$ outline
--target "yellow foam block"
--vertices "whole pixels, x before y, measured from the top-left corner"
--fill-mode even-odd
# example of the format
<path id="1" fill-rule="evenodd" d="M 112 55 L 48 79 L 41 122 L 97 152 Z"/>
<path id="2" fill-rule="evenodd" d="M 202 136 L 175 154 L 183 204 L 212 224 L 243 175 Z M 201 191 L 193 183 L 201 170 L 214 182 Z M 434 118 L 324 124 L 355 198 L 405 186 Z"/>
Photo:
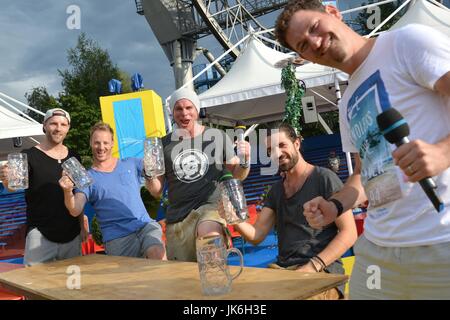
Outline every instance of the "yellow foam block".
<path id="1" fill-rule="evenodd" d="M 152 90 L 144 90 L 144 91 L 100 97 L 100 103 L 102 116 L 102 120 L 110 125 L 115 132 L 114 139 L 113 155 L 116 157 L 120 157 L 120 151 L 118 145 L 118 140 L 116 126 L 116 120 L 114 116 L 114 103 L 119 102 L 125 102 L 128 100 L 140 99 L 141 101 L 145 131 L 146 137 L 160 137 L 165 135 L 166 133 L 162 103 L 161 97 Z"/>

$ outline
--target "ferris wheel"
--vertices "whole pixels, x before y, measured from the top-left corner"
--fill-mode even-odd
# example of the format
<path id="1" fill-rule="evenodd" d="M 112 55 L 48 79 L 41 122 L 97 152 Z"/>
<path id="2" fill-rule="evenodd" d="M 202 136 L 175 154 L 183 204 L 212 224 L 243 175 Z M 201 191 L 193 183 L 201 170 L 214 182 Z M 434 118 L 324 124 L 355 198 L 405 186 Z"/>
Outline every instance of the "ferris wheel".
<path id="1" fill-rule="evenodd" d="M 178 29 L 180 36 L 197 40 L 209 35 L 213 35 L 226 51 L 234 47 L 232 46 L 246 35 L 249 27 L 265 30 L 272 27 L 263 25 L 259 20 L 261 17 L 271 13 L 283 7 L 289 0 L 194 0 L 190 1 L 184 0 L 135 0 L 138 13 L 147 16 L 151 15 L 153 20 L 155 20 L 154 9 L 158 7 L 157 14 L 164 13 L 158 20 L 164 20 L 165 24 L 161 24 L 157 21 L 149 21 L 152 28 L 156 33 L 159 26 L 168 24 L 168 20 L 172 20 L 173 24 Z M 230 55 L 236 58 L 238 54 L 238 50 L 231 50 Z M 148 10 L 144 9 L 148 6 Z"/>
<path id="2" fill-rule="evenodd" d="M 226 50 L 231 50 L 230 55 L 234 58 L 238 57 L 239 49 L 233 46 L 248 34 L 249 28 L 256 28 L 262 30 L 267 30 L 273 26 L 266 26 L 258 20 L 260 18 L 277 10 L 284 6 L 288 0 L 269 0 L 265 1 L 255 0 L 236 0 L 232 1 L 224 0 L 194 0 L 192 2 L 202 20 L 202 24 L 206 25 L 211 33 L 222 46 Z"/>
<path id="3" fill-rule="evenodd" d="M 135 0 L 137 12 L 145 17 L 159 42 L 165 52 L 174 71 L 176 87 L 180 87 L 192 78 L 192 64 L 198 50 L 197 41 L 207 36 L 213 36 L 233 60 L 239 55 L 239 43 L 248 33 L 249 29 L 266 30 L 273 27 L 273 20 L 272 25 L 266 26 L 261 22 L 262 17 L 282 8 L 289 0 L 194 0 L 190 1 L 184 0 Z M 207 49 L 202 48 L 205 55 L 210 62 L 214 59 Z"/>

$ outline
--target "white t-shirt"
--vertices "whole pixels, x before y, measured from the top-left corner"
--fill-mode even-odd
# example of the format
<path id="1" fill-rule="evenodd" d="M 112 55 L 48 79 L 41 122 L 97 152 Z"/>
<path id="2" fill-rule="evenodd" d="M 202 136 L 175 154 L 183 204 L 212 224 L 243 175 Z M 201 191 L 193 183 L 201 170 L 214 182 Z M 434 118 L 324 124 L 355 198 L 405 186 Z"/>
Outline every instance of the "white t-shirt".
<path id="1" fill-rule="evenodd" d="M 437 94 L 433 89 L 436 81 L 450 70 L 450 39 L 438 31 L 426 26 L 414 24 L 400 29 L 381 34 L 376 41 L 369 55 L 351 77 L 340 106 L 340 125 L 343 148 L 346 152 L 360 153 L 362 161 L 362 181 L 369 200 L 368 216 L 365 221 L 365 237 L 377 245 L 389 247 L 405 247 L 450 242 L 450 168 L 434 178 L 438 187 L 437 191 L 446 206 L 443 212 L 438 213 L 418 183 L 408 183 L 403 172 L 393 163 L 392 152 L 397 147 L 387 142 L 379 132 L 375 116 L 391 107 L 396 108 L 404 117 L 410 128 L 410 140 L 420 139 L 428 143 L 435 143 L 450 134 L 450 99 Z"/>

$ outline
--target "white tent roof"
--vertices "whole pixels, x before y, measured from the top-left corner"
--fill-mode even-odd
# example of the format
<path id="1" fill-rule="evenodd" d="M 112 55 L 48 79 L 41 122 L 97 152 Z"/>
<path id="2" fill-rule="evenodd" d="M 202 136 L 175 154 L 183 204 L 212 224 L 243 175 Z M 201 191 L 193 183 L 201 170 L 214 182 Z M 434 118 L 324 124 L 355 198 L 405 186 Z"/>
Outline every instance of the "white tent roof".
<path id="1" fill-rule="evenodd" d="M 269 48 L 253 35 L 229 72 L 213 87 L 200 95 L 201 104 L 206 110 L 208 119 L 226 120 L 232 122 L 243 119 L 246 124 L 257 123 L 280 119 L 284 112 L 285 95 L 281 85 L 281 69 L 275 68 L 273 64 L 290 56 Z M 297 68 L 297 78 L 305 82 L 307 89 L 306 96 L 314 95 L 319 110 L 332 109 L 331 104 L 314 94 L 311 89 L 332 101 L 336 101 L 334 85 L 335 76 L 340 81 L 349 79 L 346 74 L 332 68 L 310 63 Z M 417 23 L 430 26 L 450 36 L 450 11 L 433 4 L 425 0 L 413 0 L 412 4 L 409 9 L 391 29 L 395 29 L 411 23 Z"/>
<path id="2" fill-rule="evenodd" d="M 400 28 L 408 24 L 415 23 L 426 25 L 436 29 L 440 31 L 449 36 L 450 36 L 450 10 L 438 6 L 433 4 L 428 1 L 424 0 L 415 0 L 412 4 L 408 10 L 391 28 L 391 30 L 395 29 Z"/>
<path id="3" fill-rule="evenodd" d="M 237 59 L 228 73 L 215 85 L 210 89 L 199 95 L 201 106 L 206 109 L 208 119 L 220 119 L 232 121 L 243 120 L 246 124 L 257 123 L 281 119 L 284 112 L 285 94 L 281 86 L 281 69 L 273 66 L 279 61 L 293 56 L 272 49 L 262 43 L 256 36 L 251 35 L 245 48 Z M 347 79 L 347 75 L 337 70 L 316 64 L 309 63 L 297 68 L 296 76 L 305 82 L 307 89 L 306 95 L 312 95 L 311 88 L 331 101 L 336 102 L 334 83 L 335 75 L 341 81 Z M 315 95 L 317 106 L 326 105 L 330 107 L 330 103 Z M 333 88 L 328 89 L 331 84 Z"/>
<path id="4" fill-rule="evenodd" d="M 31 121 L 9 110 L 0 104 L 0 160 L 4 160 L 7 156 L 8 153 L 15 152 L 20 152 L 20 150 L 34 146 L 36 142 L 29 138 L 32 138 L 38 141 L 43 137 L 42 125 Z M 19 149 L 14 147 L 12 139 L 15 137 L 29 137 L 22 140 L 23 144 Z"/>

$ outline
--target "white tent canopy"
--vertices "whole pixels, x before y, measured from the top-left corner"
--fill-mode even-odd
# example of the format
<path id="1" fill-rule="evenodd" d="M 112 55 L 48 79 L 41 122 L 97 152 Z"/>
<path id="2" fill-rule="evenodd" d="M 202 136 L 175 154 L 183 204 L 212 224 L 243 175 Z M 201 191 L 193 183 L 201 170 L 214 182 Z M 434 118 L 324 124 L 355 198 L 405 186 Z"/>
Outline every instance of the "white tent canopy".
<path id="1" fill-rule="evenodd" d="M 244 48 L 228 73 L 213 87 L 200 95 L 201 107 L 206 108 L 207 119 L 214 122 L 214 119 L 230 121 L 242 120 L 247 124 L 258 123 L 281 119 L 284 112 L 285 94 L 281 86 L 281 69 L 274 66 L 277 62 L 293 57 L 292 56 L 272 49 L 261 42 L 256 35 L 251 35 Z M 305 82 L 307 89 L 305 96 L 314 95 L 309 89 L 312 89 L 332 102 L 336 101 L 334 83 L 336 76 L 339 81 L 347 81 L 347 75 L 337 70 L 316 64 L 309 63 L 296 68 L 296 76 Z M 316 105 L 325 107 L 331 110 L 334 106 L 324 99 L 316 95 Z"/>
<path id="2" fill-rule="evenodd" d="M 412 23 L 416 23 L 426 25 L 431 27 L 442 32 L 450 37 L 450 10 L 440 7 L 428 1 L 424 0 L 415 0 L 411 5 L 408 10 L 391 28 L 391 30 L 395 29 L 400 28 L 407 25 Z"/>
<path id="3" fill-rule="evenodd" d="M 42 124 L 29 120 L 8 108 L 0 102 L 0 160 L 5 160 L 8 153 L 15 152 L 19 152 L 25 148 L 29 148 L 37 144 L 37 142 L 41 140 L 44 134 L 42 130 Z M 14 147 L 13 138 L 17 137 L 22 137 L 22 147 Z"/>
<path id="4" fill-rule="evenodd" d="M 248 41 L 245 48 L 233 65 L 230 71 L 213 87 L 200 95 L 201 106 L 206 108 L 207 120 L 214 122 L 214 119 L 221 120 L 232 124 L 237 120 L 244 120 L 245 124 L 258 123 L 281 119 L 284 111 L 285 94 L 281 86 L 281 69 L 275 68 L 274 64 L 291 56 L 290 55 L 273 50 L 262 43 L 256 36 L 252 35 Z M 332 102 L 336 101 L 334 84 L 336 77 L 338 81 L 344 81 L 349 78 L 346 74 L 331 68 L 310 63 L 297 68 L 296 76 L 305 82 L 307 89 L 305 96 L 315 96 L 318 111 L 333 110 L 333 105 L 316 94 L 316 92 Z M 417 23 L 430 26 L 450 36 L 450 10 L 425 0 L 413 0 L 408 10 L 391 29 L 396 29 L 411 23 Z"/>

